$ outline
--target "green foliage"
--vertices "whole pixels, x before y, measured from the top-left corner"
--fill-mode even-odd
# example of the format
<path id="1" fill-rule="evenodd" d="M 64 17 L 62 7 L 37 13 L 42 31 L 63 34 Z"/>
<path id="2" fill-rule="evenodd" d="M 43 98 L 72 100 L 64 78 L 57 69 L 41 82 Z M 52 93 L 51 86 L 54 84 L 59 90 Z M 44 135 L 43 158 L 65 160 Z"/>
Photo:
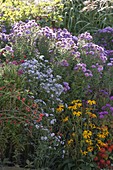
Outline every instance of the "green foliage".
<path id="1" fill-rule="evenodd" d="M 79 29 L 78 27 L 77 29 L 77 23 L 82 22 L 81 19 L 82 19 L 81 16 L 80 10 L 82 9 L 83 5 L 83 1 L 81 0 L 77 1 L 79 0 L 71 0 L 73 1 L 69 0 L 65 0 L 63 1 L 64 5 L 63 12 L 62 11 L 63 19 L 63 25 L 62 25 L 63 27 L 68 29 L 70 31 L 74 33 L 78 33 Z"/>
<path id="2" fill-rule="evenodd" d="M 33 147 L 31 143 L 32 138 L 32 132 L 30 128 L 34 126 L 34 117 L 33 112 L 36 111 L 36 106 L 34 110 L 33 107 L 33 101 L 29 98 L 30 92 L 26 90 L 24 90 L 25 84 L 25 78 L 23 75 L 19 76 L 18 73 L 18 67 L 13 65 L 6 65 L 2 67 L 2 72 L 0 76 L 0 118 L 1 116 L 0 123 L 0 146 L 2 146 L 0 149 L 1 156 L 1 160 L 4 160 L 4 158 L 7 158 L 17 164 L 21 164 L 21 163 L 25 164 L 25 162 L 22 162 L 22 153 L 24 152 L 26 153 L 25 160 L 27 159 L 28 155 L 31 151 L 28 149 L 32 148 L 33 150 Z M 36 115 L 35 118 L 36 120 Z"/>
<path id="3" fill-rule="evenodd" d="M 112 6 L 113 2 L 110 0 L 101 1 L 96 0 L 90 1 L 71 0 L 73 1 L 67 0 L 64 1 L 63 16 L 63 27 L 67 28 L 67 29 L 75 34 L 81 33 L 87 31 L 93 33 L 97 30 L 101 28 L 103 28 L 109 25 L 110 26 L 112 26 L 113 25 L 112 18 L 113 17 Z"/>

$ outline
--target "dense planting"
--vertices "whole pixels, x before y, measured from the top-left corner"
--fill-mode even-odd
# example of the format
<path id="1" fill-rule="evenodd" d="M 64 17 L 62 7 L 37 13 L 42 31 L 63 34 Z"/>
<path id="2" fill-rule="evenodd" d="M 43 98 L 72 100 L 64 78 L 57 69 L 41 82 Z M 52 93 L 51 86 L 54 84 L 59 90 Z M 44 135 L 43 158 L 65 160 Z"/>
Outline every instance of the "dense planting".
<path id="1" fill-rule="evenodd" d="M 113 35 L 113 28 L 109 27 L 97 30 L 93 35 L 87 31 L 82 32 L 75 35 L 65 28 L 55 27 L 53 25 L 44 23 L 42 27 L 39 21 L 29 13 L 29 17 L 23 12 L 27 16 L 23 19 L 15 16 L 13 21 L 8 20 L 12 18 L 5 18 L 5 11 L 3 16 L 1 15 L 0 21 L 2 22 L 0 36 L 0 147 L 0 160 L 1 158 L 0 166 L 9 165 L 13 166 L 17 165 L 22 167 L 38 169 L 63 170 L 105 169 L 108 170 L 113 168 L 113 83 L 113 51 L 112 47 Z M 15 6 L 17 1 L 15 1 L 9 5 Z M 79 7 L 83 5 L 82 1 L 77 7 L 80 11 Z M 11 22 L 10 27 L 6 27 L 8 22 Z M 26 2 L 17 2 L 21 5 Z M 20 5 L 18 9 L 22 10 L 23 9 Z M 7 4 L 6 0 L 2 5 Z M 35 11 L 38 8 L 34 6 Z M 71 28 L 74 28 L 73 23 Z"/>

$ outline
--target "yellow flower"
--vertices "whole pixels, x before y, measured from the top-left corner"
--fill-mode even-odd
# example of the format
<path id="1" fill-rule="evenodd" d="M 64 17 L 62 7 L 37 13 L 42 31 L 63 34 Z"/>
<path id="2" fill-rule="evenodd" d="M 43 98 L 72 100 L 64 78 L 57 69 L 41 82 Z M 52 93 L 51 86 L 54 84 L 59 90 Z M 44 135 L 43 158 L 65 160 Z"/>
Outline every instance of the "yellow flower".
<path id="1" fill-rule="evenodd" d="M 75 104 L 82 101 L 80 100 L 74 100 L 70 103 L 73 104 Z"/>
<path id="2" fill-rule="evenodd" d="M 86 102 L 90 105 L 95 105 L 96 103 L 96 101 L 94 100 L 89 100 Z"/>
<path id="3" fill-rule="evenodd" d="M 101 140 L 97 140 L 97 143 L 100 144 L 103 142 Z"/>
<path id="4" fill-rule="evenodd" d="M 107 144 L 103 142 L 102 141 L 101 147 L 106 147 Z"/>
<path id="5" fill-rule="evenodd" d="M 61 106 L 60 104 L 56 110 L 59 112 L 62 112 L 64 109 L 64 105 L 61 104 Z"/>
<path id="6" fill-rule="evenodd" d="M 91 146 L 90 146 L 87 148 L 88 152 L 92 152 L 93 151 L 93 147 Z"/>
<path id="7" fill-rule="evenodd" d="M 95 124 L 91 124 L 93 123 L 89 124 L 89 125 L 92 129 L 96 128 Z"/>
<path id="8" fill-rule="evenodd" d="M 85 113 L 89 115 L 89 116 L 93 114 L 91 112 L 87 112 Z"/>
<path id="9" fill-rule="evenodd" d="M 64 118 L 63 121 L 63 122 L 67 122 L 69 117 L 68 116 Z"/>
<path id="10" fill-rule="evenodd" d="M 76 110 L 77 109 L 77 105 L 76 104 L 72 106 L 68 106 L 68 109 L 72 110 Z"/>
<path id="11" fill-rule="evenodd" d="M 82 105 L 82 103 L 78 103 L 77 106 L 79 109 Z"/>
<path id="12" fill-rule="evenodd" d="M 97 118 L 96 114 L 91 114 L 90 117 L 93 118 Z"/>
<path id="13" fill-rule="evenodd" d="M 108 127 L 106 126 L 102 126 L 102 129 L 101 129 L 104 135 L 107 136 L 108 136 L 109 132 L 108 131 Z"/>
<path id="14" fill-rule="evenodd" d="M 83 135 L 84 138 L 87 139 L 91 137 L 92 136 L 92 132 L 88 130 L 84 130 Z"/>
<path id="15" fill-rule="evenodd" d="M 102 147 L 106 146 L 106 144 L 100 140 L 97 140 L 98 145 L 97 143 L 97 145 L 100 150 L 100 147 Z"/>
<path id="16" fill-rule="evenodd" d="M 73 114 L 74 115 L 78 116 L 78 117 L 83 113 L 79 111 L 77 111 L 79 112 L 74 111 Z"/>
<path id="17" fill-rule="evenodd" d="M 82 155 L 87 155 L 88 152 L 87 151 L 83 151 L 81 150 Z"/>
<path id="18" fill-rule="evenodd" d="M 86 112 L 88 112 L 92 110 L 92 108 L 86 108 Z"/>
<path id="19" fill-rule="evenodd" d="M 85 141 L 88 145 L 93 145 L 92 140 L 88 139 Z"/>
<path id="20" fill-rule="evenodd" d="M 108 131 L 108 127 L 106 126 L 102 126 L 102 130 L 104 131 Z"/>
<path id="21" fill-rule="evenodd" d="M 67 141 L 68 145 L 70 145 L 73 141 L 73 139 L 71 139 Z"/>
<path id="22" fill-rule="evenodd" d="M 108 136 L 109 132 L 107 131 L 103 133 L 105 134 L 103 135 Z"/>
<path id="23" fill-rule="evenodd" d="M 103 135 L 105 134 L 99 133 L 97 134 L 98 138 L 103 138 L 103 139 L 107 136 Z"/>

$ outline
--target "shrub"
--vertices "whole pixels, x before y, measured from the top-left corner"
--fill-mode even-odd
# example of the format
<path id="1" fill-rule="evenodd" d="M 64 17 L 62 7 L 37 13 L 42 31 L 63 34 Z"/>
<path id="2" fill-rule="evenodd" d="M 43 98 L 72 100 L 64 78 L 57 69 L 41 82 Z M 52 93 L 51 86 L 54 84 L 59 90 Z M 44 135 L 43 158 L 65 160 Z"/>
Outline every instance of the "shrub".
<path id="1" fill-rule="evenodd" d="M 0 28 L 2 31 L 3 32 L 9 32 L 9 28 L 16 22 L 21 21 L 19 20 L 24 21 L 34 19 L 36 19 L 41 25 L 45 25 L 47 24 L 50 26 L 54 25 L 54 21 L 56 26 L 58 26 L 62 21 L 62 17 L 60 14 L 62 10 L 63 4 L 59 1 L 61 0 L 56 0 L 50 3 L 51 2 L 43 2 L 36 4 L 32 2 L 28 2 L 19 0 L 10 1 L 12 0 L 5 0 L 5 2 L 3 3 L 1 3 L 0 10 L 1 11 L 0 18 L 0 26 L 1 24 Z"/>
<path id="2" fill-rule="evenodd" d="M 29 149 L 33 147 L 31 143 L 32 136 L 32 132 L 31 129 L 34 125 L 34 121 L 39 119 L 39 116 L 34 114 L 34 113 L 38 113 L 37 106 L 34 102 L 30 97 L 31 95 L 29 91 L 30 90 L 24 89 L 25 83 L 25 77 L 22 73 L 20 74 L 21 69 L 20 71 L 18 67 L 18 66 L 13 65 L 11 64 L 7 64 L 9 65 L 4 65 L 2 68 L 2 72 L 0 76 L 0 118 L 1 116 L 0 123 L 0 130 L 1 128 L 0 137 L 0 144 L 3 148 L 0 148 L 1 158 L 1 160 L 4 160 L 4 158 L 8 158 L 9 160 L 19 164 L 23 163 L 24 165 L 25 163 L 25 159 L 22 163 L 22 155 L 21 157 L 22 152 L 26 152 L 26 159 L 28 156 Z"/>

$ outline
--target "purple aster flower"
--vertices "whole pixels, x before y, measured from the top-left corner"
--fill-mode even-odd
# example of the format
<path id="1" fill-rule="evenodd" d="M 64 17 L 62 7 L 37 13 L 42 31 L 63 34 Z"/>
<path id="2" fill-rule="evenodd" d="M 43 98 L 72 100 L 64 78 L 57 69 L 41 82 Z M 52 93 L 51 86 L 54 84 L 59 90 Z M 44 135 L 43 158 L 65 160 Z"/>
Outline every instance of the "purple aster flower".
<path id="1" fill-rule="evenodd" d="M 99 72 L 103 71 L 103 66 L 101 65 L 98 66 L 98 70 Z"/>
<path id="2" fill-rule="evenodd" d="M 85 76 L 88 77 L 89 77 L 89 73 L 85 73 Z"/>
<path id="3" fill-rule="evenodd" d="M 99 91 L 105 95 L 109 95 L 107 91 L 103 90 L 101 90 Z"/>
<path id="4" fill-rule="evenodd" d="M 107 66 L 113 66 L 112 63 L 107 63 Z"/>
<path id="5" fill-rule="evenodd" d="M 13 53 L 15 51 L 11 49 L 13 48 L 7 45 L 5 48 L 5 50 L 10 52 Z"/>
<path id="6" fill-rule="evenodd" d="M 102 118 L 100 119 L 104 118 L 104 115 L 100 115 L 99 118 Z"/>
<path id="7" fill-rule="evenodd" d="M 99 115 L 103 115 L 104 114 L 103 110 L 102 112 L 99 112 Z"/>
<path id="8" fill-rule="evenodd" d="M 96 68 L 96 66 L 94 65 L 90 66 L 93 68 Z"/>
<path id="9" fill-rule="evenodd" d="M 64 60 L 59 64 L 62 66 L 68 67 L 69 65 L 70 64 L 66 61 L 68 60 Z"/>
<path id="10" fill-rule="evenodd" d="M 102 108 L 100 109 L 105 110 L 106 108 L 106 106 L 102 106 Z"/>
<path id="11" fill-rule="evenodd" d="M 91 35 L 89 34 L 91 33 L 86 32 L 81 34 L 80 34 L 79 38 L 81 39 L 88 40 L 89 41 L 93 39 Z"/>
<path id="12" fill-rule="evenodd" d="M 75 36 L 73 36 L 72 39 L 76 44 L 78 42 L 78 38 Z"/>
<path id="13" fill-rule="evenodd" d="M 11 64 L 16 65 L 18 65 L 18 62 L 16 61 L 12 61 Z"/>
<path id="14" fill-rule="evenodd" d="M 6 29 L 4 28 L 2 28 L 2 32 L 5 33 L 6 33 Z"/>
<path id="15" fill-rule="evenodd" d="M 113 100 L 113 96 L 112 97 L 111 95 L 110 100 Z"/>
<path id="16" fill-rule="evenodd" d="M 104 111 L 103 114 L 106 115 L 108 114 L 108 111 Z"/>
<path id="17" fill-rule="evenodd" d="M 67 92 L 69 89 L 70 91 L 69 83 L 67 82 L 63 82 L 64 87 L 64 91 Z"/>
<path id="18" fill-rule="evenodd" d="M 21 70 L 18 70 L 18 75 L 22 75 L 23 74 L 23 70 L 19 69 Z"/>
<path id="19" fill-rule="evenodd" d="M 107 107 L 111 107 L 111 106 L 108 102 L 106 105 Z"/>
<path id="20" fill-rule="evenodd" d="M 113 111 L 113 107 L 110 107 L 110 110 Z"/>
<path id="21" fill-rule="evenodd" d="M 30 34 L 30 31 L 28 30 L 26 30 L 26 34 Z"/>

